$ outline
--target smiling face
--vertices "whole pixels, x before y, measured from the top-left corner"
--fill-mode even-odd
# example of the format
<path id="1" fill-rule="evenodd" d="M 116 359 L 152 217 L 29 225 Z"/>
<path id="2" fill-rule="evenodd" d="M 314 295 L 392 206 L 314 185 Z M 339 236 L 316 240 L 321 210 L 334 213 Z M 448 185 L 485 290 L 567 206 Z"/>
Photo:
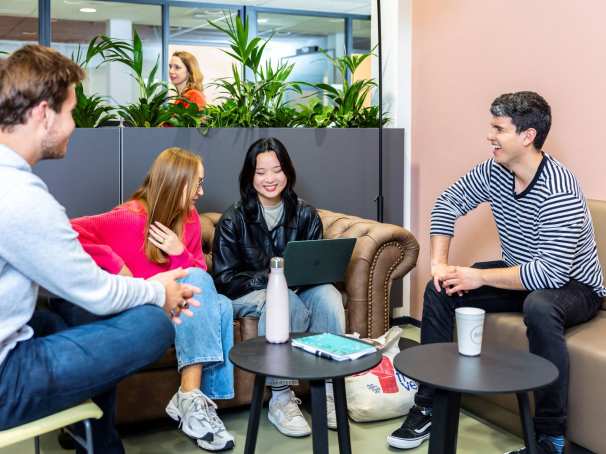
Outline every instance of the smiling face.
<path id="1" fill-rule="evenodd" d="M 74 84 L 68 88 L 68 95 L 63 103 L 59 112 L 55 112 L 52 108 L 46 106 L 46 126 L 47 132 L 41 144 L 41 159 L 59 159 L 64 157 L 67 151 L 69 139 L 75 127 L 75 123 L 72 114 L 72 112 L 76 105 L 76 98 Z"/>
<path id="2" fill-rule="evenodd" d="M 181 58 L 173 55 L 170 59 L 169 66 L 169 77 L 172 84 L 177 88 L 182 87 L 187 83 L 189 76 L 187 69 Z"/>
<path id="3" fill-rule="evenodd" d="M 281 195 L 287 184 L 287 178 L 283 171 L 275 152 L 271 151 L 257 154 L 255 172 L 253 180 L 253 186 L 257 193 L 260 201 L 263 206 L 275 206 L 281 201 Z"/>
<path id="4" fill-rule="evenodd" d="M 534 137 L 533 130 L 531 129 L 517 133 L 516 127 L 512 122 L 510 117 L 500 116 L 494 116 L 490 122 L 490 130 L 487 139 L 491 145 L 494 158 L 496 162 L 511 170 L 512 166 L 522 158 L 527 147 L 532 144 Z"/>

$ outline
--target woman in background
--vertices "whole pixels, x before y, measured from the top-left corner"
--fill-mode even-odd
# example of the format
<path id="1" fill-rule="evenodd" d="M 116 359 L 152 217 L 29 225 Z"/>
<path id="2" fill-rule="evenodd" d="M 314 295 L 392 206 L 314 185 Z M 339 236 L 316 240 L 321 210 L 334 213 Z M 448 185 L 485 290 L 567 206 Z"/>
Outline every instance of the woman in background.
<path id="1" fill-rule="evenodd" d="M 184 149 L 173 147 L 165 150 L 158 155 L 143 183 L 130 200 L 106 213 L 73 219 L 72 224 L 85 251 L 91 255 L 98 265 L 111 273 L 146 278 L 159 272 L 177 268 L 188 268 L 188 276 L 182 280 L 201 289 L 199 297 L 200 307 L 191 307 L 196 317 L 184 319 L 176 329 L 175 345 L 181 381 L 180 387 L 170 401 L 166 409 L 169 416 L 179 422 L 181 431 L 195 440 L 200 448 L 215 451 L 233 448 L 234 439 L 217 415 L 216 405 L 211 399 L 233 399 L 233 366 L 228 359 L 228 353 L 233 344 L 233 322 L 231 301 L 217 293 L 212 279 L 208 273 L 201 245 L 201 226 L 195 203 L 203 194 L 204 168 L 200 157 Z"/>
<path id="2" fill-rule="evenodd" d="M 287 243 L 293 240 L 315 240 L 323 238 L 323 226 L 316 209 L 297 197 L 294 189 L 296 173 L 285 146 L 276 138 L 264 138 L 253 143 L 247 152 L 239 178 L 241 199 L 230 207 L 223 215 L 216 227 L 213 248 L 213 264 L 215 280 L 220 291 L 232 299 L 235 317 L 251 316 L 259 318 L 259 335 L 265 334 L 265 302 L 270 258 L 274 256 L 283 256 Z M 345 317 L 341 294 L 333 285 L 325 284 L 289 290 L 290 324 L 291 332 L 325 332 L 343 335 L 345 327 Z M 272 389 L 268 415 L 270 422 L 283 434 L 296 437 L 309 435 L 311 431 L 298 406 L 300 402 L 289 387 L 292 382 L 268 378 L 267 383 Z M 327 383 L 327 421 L 330 428 L 336 429 L 336 418 L 332 388 L 332 383 Z"/>
<path id="3" fill-rule="evenodd" d="M 178 95 L 197 105 L 200 110 L 206 106 L 206 100 L 203 91 L 203 76 L 200 70 L 196 57 L 190 53 L 185 51 L 177 51 L 171 56 L 169 64 L 169 77 L 172 84 L 174 85 Z M 186 108 L 190 104 L 183 99 L 179 99 L 174 103 L 183 104 Z"/>

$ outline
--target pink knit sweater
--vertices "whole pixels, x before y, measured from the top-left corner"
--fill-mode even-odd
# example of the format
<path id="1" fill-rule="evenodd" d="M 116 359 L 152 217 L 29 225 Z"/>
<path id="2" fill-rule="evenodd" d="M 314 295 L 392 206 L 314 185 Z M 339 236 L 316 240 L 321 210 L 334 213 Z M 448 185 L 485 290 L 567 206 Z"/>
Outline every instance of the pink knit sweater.
<path id="1" fill-rule="evenodd" d="M 169 256 L 167 262 L 163 264 L 157 264 L 149 260 L 144 253 L 145 227 L 147 220 L 147 213 L 141 203 L 137 201 L 129 201 L 105 213 L 72 219 L 71 223 L 74 229 L 79 235 L 79 239 L 84 249 L 100 267 L 116 275 L 125 264 L 135 277 L 147 278 L 161 272 L 177 268 L 197 267 L 207 269 L 201 245 L 201 230 L 198 214 L 195 209 L 191 210 L 184 225 L 182 239 L 185 248 L 182 254 L 175 256 Z"/>

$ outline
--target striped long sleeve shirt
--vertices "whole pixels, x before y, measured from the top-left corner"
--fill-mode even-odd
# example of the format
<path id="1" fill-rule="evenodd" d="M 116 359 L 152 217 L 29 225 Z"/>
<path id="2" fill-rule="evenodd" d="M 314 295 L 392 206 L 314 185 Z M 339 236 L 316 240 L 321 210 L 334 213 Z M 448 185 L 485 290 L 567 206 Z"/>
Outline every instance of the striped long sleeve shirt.
<path id="1" fill-rule="evenodd" d="M 599 296 L 606 296 L 603 279 L 602 269 L 599 262 L 591 219 L 584 196 L 574 175 L 566 167 L 546 153 L 532 181 L 522 193 L 516 194 L 514 188 L 514 174 L 491 159 L 479 164 L 452 185 L 438 197 L 431 214 L 431 234 L 453 236 L 456 219 L 466 214 L 483 202 L 489 202 L 496 222 L 504 262 L 511 267 L 519 265 L 522 284 L 528 290 L 552 288 L 560 288 L 572 279 L 590 286 Z"/>

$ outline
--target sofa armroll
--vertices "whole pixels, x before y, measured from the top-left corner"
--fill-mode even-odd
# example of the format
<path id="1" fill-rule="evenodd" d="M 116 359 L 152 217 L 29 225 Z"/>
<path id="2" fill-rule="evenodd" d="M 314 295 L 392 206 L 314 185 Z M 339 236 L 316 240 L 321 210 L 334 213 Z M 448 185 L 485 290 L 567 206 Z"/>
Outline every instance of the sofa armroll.
<path id="1" fill-rule="evenodd" d="M 412 233 L 397 225 L 387 224 L 344 214 L 323 210 L 318 210 L 322 220 L 324 229 L 324 237 L 328 239 L 339 238 L 357 238 L 356 245 L 346 272 L 345 289 L 348 296 L 347 304 L 349 325 L 349 331 L 355 331 L 364 337 L 379 337 L 389 328 L 390 310 L 390 293 L 393 281 L 406 275 L 416 264 L 419 251 L 419 245 Z"/>

